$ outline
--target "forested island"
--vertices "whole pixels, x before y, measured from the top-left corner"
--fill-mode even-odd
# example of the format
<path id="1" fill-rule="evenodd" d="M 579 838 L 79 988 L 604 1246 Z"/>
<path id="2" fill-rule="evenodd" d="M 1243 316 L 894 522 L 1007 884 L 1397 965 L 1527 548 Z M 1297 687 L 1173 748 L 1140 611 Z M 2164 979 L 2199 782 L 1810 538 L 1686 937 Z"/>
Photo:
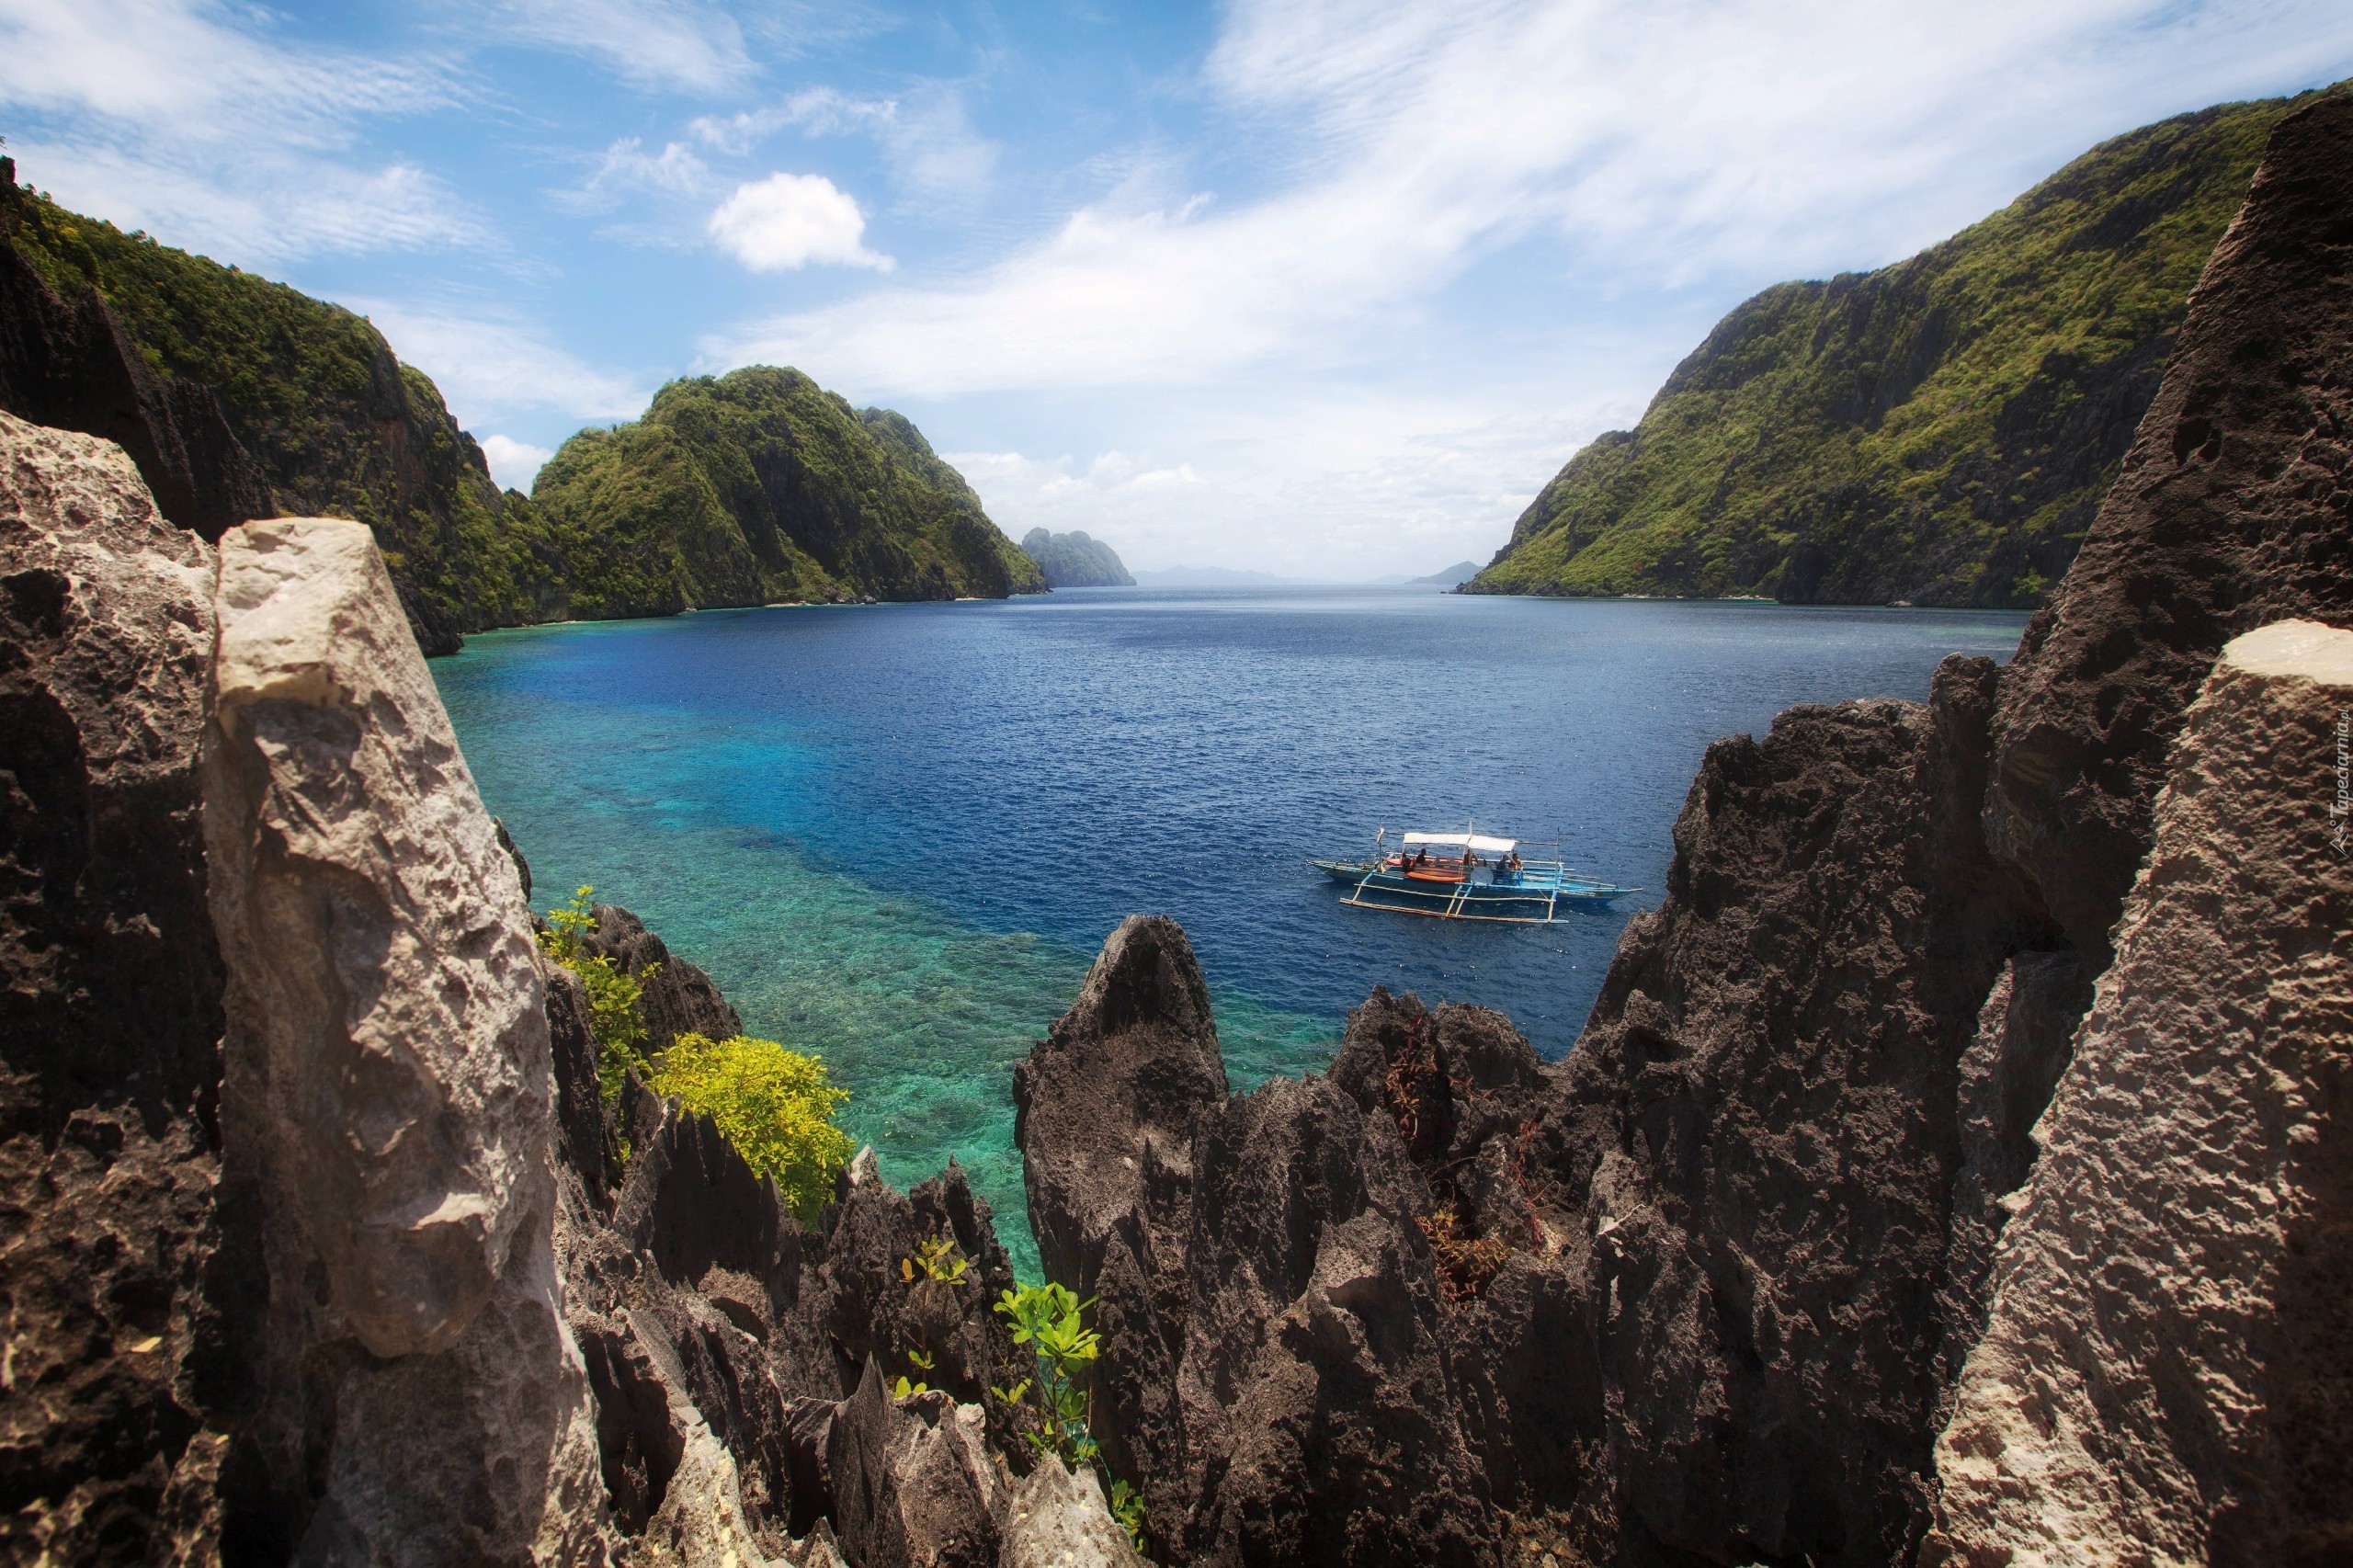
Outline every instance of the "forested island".
<path id="1" fill-rule="evenodd" d="M 2095 147 L 1999 212 L 1909 259 L 1872 272 L 1773 286 L 1735 308 L 1671 374 L 1634 430 L 1606 433 L 1578 452 L 1518 518 L 1510 541 L 1462 591 L 1467 593 L 1774 597 L 1782 601 L 2034 608 L 2069 566 L 2160 382 L 2195 283 L 2243 199 L 2271 129 L 2312 96 L 2214 107 L 2153 124 Z"/>

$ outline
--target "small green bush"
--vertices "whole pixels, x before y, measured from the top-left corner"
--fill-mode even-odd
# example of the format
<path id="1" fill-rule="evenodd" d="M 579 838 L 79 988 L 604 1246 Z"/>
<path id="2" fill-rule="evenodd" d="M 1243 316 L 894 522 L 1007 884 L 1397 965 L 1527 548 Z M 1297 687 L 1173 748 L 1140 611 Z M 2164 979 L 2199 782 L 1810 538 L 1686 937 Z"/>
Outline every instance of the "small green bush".
<path id="1" fill-rule="evenodd" d="M 551 959 L 580 976 L 587 992 L 591 1031 L 597 1048 L 600 1094 L 608 1108 L 617 1102 L 627 1071 L 634 1066 L 643 1077 L 651 1069 L 643 1049 L 647 1032 L 638 1009 L 643 983 L 619 969 L 609 957 L 591 953 L 585 940 L 597 927 L 590 901 L 593 886 L 582 885 L 568 904 L 546 912 L 547 929 L 539 934 L 541 947 Z M 660 968 L 653 964 L 644 971 L 642 979 L 650 979 Z"/>
<path id="2" fill-rule="evenodd" d="M 649 1082 L 657 1094 L 678 1098 L 687 1108 L 710 1118 L 755 1169 L 772 1178 L 797 1218 L 813 1222 L 832 1194 L 834 1176 L 855 1152 L 851 1139 L 833 1123 L 835 1109 L 850 1096 L 831 1085 L 821 1058 L 788 1050 L 779 1042 L 740 1036 L 716 1041 L 699 1034 L 683 1034 L 665 1051 Z"/>

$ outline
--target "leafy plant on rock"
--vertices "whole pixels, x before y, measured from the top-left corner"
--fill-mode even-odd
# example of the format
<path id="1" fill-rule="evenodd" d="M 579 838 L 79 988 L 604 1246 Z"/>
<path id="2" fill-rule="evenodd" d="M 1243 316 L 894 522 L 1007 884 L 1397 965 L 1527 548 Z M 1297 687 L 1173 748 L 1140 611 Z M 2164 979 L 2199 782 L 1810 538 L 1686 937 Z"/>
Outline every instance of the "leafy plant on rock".
<path id="1" fill-rule="evenodd" d="M 1029 1346 L 1035 1355 L 1040 1429 L 1026 1435 L 1041 1452 L 1055 1455 L 1074 1471 L 1083 1465 L 1095 1467 L 1109 1484 L 1109 1506 L 1140 1553 L 1145 1549 L 1146 1526 L 1142 1498 L 1126 1481 L 1114 1479 L 1105 1471 L 1100 1448 L 1090 1433 L 1092 1394 L 1081 1387 L 1080 1378 L 1100 1356 L 1101 1337 L 1084 1324 L 1084 1314 L 1096 1299 L 1083 1301 L 1063 1285 L 1051 1283 L 1004 1290 L 994 1310 L 1008 1321 L 1015 1342 Z M 1009 1390 L 992 1388 L 993 1394 L 1010 1404 L 1021 1403 L 1034 1382 L 1024 1379 Z"/>
<path id="2" fill-rule="evenodd" d="M 620 970 L 609 956 L 593 953 L 587 942 L 598 926 L 590 899 L 594 887 L 583 884 L 567 904 L 547 911 L 540 942 L 548 957 L 581 978 L 588 996 L 590 1030 L 597 1046 L 600 1095 L 608 1108 L 617 1102 L 628 1070 L 635 1067 L 642 1076 L 651 1071 L 643 1048 L 648 1034 L 638 1009 L 644 982 L 658 972 L 659 965 L 650 965 L 636 978 Z"/>
<path id="3" fill-rule="evenodd" d="M 850 1096 L 831 1084 L 821 1057 L 790 1051 L 779 1042 L 739 1035 L 717 1042 L 698 1033 L 680 1034 L 663 1053 L 648 1082 L 657 1094 L 679 1099 L 687 1109 L 709 1117 L 753 1168 L 774 1181 L 783 1199 L 804 1223 L 813 1221 L 832 1194 L 835 1176 L 855 1151 L 852 1140 L 833 1122 L 835 1108 Z"/>

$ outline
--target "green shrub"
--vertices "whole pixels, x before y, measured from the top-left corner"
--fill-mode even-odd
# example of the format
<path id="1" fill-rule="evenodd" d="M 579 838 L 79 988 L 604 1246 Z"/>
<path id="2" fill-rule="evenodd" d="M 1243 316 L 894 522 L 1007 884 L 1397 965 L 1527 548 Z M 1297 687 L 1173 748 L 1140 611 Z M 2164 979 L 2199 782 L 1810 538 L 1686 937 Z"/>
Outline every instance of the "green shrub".
<path id="1" fill-rule="evenodd" d="M 710 1118 L 754 1168 L 771 1178 L 798 1218 L 813 1222 L 832 1194 L 834 1176 L 854 1153 L 854 1142 L 832 1122 L 835 1108 L 850 1096 L 830 1084 L 822 1058 L 788 1050 L 779 1042 L 740 1036 L 718 1041 L 692 1033 L 678 1036 L 662 1054 L 649 1082 L 657 1094 L 678 1098 L 687 1108 Z"/>
<path id="2" fill-rule="evenodd" d="M 658 972 L 659 965 L 648 965 L 642 978 L 634 978 L 619 969 L 609 957 L 591 953 L 585 940 L 597 927 L 589 900 L 594 887 L 582 885 L 568 904 L 546 912 L 547 929 L 539 934 L 541 947 L 551 959 L 581 977 L 588 996 L 591 1031 L 597 1045 L 600 1094 L 608 1108 L 617 1102 L 627 1071 L 634 1066 L 643 1077 L 651 1069 L 643 1050 L 647 1032 L 638 1009 L 644 981 Z"/>

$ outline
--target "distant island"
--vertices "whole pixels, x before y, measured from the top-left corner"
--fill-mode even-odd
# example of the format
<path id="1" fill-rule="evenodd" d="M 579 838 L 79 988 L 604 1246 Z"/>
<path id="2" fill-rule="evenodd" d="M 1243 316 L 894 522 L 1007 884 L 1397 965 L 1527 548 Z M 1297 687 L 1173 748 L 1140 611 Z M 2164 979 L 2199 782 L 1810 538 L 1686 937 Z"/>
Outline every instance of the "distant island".
<path id="1" fill-rule="evenodd" d="M 1432 574 L 1405 580 L 1407 585 L 1428 585 L 1450 588 L 1458 586 L 1474 577 L 1480 569 L 1475 562 L 1466 560 Z"/>
<path id="2" fill-rule="evenodd" d="M 2245 195 L 2272 128 L 2313 96 L 2222 106 L 2158 122 L 2098 145 L 1997 213 L 1915 256 L 1873 272 L 1773 286 L 1735 308 L 1673 372 L 1634 430 L 1606 433 L 1577 452 L 1518 519 L 1511 540 L 1463 592 L 1564 596 L 1766 597 L 1787 602 L 2035 608 L 2071 563 L 2157 389 L 2195 284 Z"/>
<path id="3" fill-rule="evenodd" d="M 1042 528 L 1033 528 L 1022 538 L 1019 547 L 1040 569 L 1049 588 L 1136 585 L 1136 581 L 1109 545 L 1079 529 L 1057 535 Z"/>

